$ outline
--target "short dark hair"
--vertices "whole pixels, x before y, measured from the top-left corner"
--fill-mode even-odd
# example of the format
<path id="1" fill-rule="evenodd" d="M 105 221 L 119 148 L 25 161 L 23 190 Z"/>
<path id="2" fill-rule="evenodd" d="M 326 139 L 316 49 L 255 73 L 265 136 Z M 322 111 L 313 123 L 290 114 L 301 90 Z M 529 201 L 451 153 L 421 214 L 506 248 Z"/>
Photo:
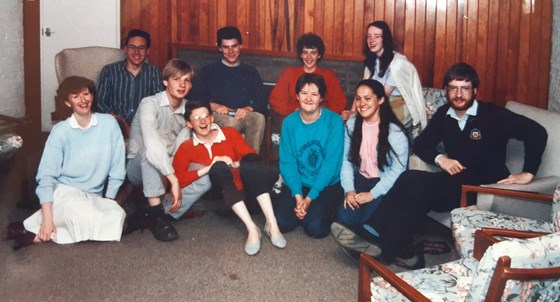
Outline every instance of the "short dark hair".
<path id="1" fill-rule="evenodd" d="M 303 48 L 315 48 L 317 49 L 320 56 L 319 60 L 323 57 L 325 50 L 325 46 L 323 41 L 320 36 L 317 35 L 313 33 L 306 33 L 298 38 L 296 45 L 297 54 L 299 59 L 301 60 L 301 55 L 303 51 Z"/>
<path id="2" fill-rule="evenodd" d="M 128 45 L 129 40 L 134 37 L 141 37 L 145 39 L 147 48 L 150 48 L 151 44 L 151 39 L 149 33 L 148 33 L 145 31 L 138 29 L 133 29 L 131 30 L 130 30 L 125 38 L 125 42 L 124 43 L 125 46 Z"/>
<path id="3" fill-rule="evenodd" d="M 325 97 L 327 88 L 326 84 L 322 76 L 318 74 L 308 73 L 303 74 L 305 75 L 300 76 L 296 83 L 296 96 L 306 84 L 314 84 L 318 87 L 321 97 Z"/>
<path id="4" fill-rule="evenodd" d="M 240 32 L 238 28 L 234 26 L 228 26 L 220 28 L 217 32 L 217 46 L 220 47 L 221 45 L 221 40 L 237 39 L 237 40 L 239 44 L 243 44 L 242 37 Z"/>
<path id="5" fill-rule="evenodd" d="M 474 88 L 478 88 L 479 84 L 480 84 L 480 80 L 475 69 L 471 66 L 463 62 L 459 62 L 451 66 L 446 72 L 443 79 L 443 86 L 446 87 L 450 82 L 455 80 L 462 81 L 471 82 L 473 87 Z"/>
<path id="6" fill-rule="evenodd" d="M 185 107 L 184 117 L 186 121 L 189 121 L 193 111 L 196 109 L 201 108 L 207 108 L 210 115 L 212 115 L 212 112 L 211 107 L 209 102 L 201 100 L 194 100 L 186 102 Z"/>

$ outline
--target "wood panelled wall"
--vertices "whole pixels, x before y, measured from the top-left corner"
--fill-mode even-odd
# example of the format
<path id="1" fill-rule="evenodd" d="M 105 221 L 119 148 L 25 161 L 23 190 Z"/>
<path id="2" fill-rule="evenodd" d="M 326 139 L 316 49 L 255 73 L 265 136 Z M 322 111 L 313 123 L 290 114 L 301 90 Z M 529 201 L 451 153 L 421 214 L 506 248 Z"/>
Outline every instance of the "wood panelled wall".
<path id="1" fill-rule="evenodd" d="M 322 36 L 326 46 L 326 58 L 363 61 L 364 36 L 366 25 L 375 20 L 386 20 L 392 29 L 397 50 L 406 55 L 417 68 L 424 86 L 440 87 L 444 72 L 451 64 L 463 60 L 476 68 L 482 80 L 478 98 L 501 105 L 511 98 L 543 108 L 547 107 L 551 48 L 552 0 L 199 0 L 121 0 L 121 25 L 123 37 L 131 28 L 141 28 L 151 32 L 153 39 L 150 61 L 162 68 L 171 55 L 170 43 L 177 43 L 215 50 L 215 34 L 217 29 L 230 24 L 239 27 L 244 36 L 244 48 L 278 56 L 293 56 L 295 42 L 300 35 L 307 32 L 314 32 Z"/>

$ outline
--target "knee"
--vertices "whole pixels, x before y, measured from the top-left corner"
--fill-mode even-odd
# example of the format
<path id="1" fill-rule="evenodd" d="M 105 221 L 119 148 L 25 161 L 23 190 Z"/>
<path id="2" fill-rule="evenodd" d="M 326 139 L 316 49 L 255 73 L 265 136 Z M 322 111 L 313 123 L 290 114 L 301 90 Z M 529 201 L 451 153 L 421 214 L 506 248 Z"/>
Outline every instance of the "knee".
<path id="1" fill-rule="evenodd" d="M 359 224 L 359 220 L 357 215 L 356 215 L 355 211 L 341 207 L 337 212 L 336 220 L 341 223 L 347 226 L 353 226 Z"/>
<path id="2" fill-rule="evenodd" d="M 298 224 L 297 218 L 293 217 L 287 217 L 283 215 L 276 215 L 277 223 L 278 226 L 281 232 L 284 233 L 290 232 L 297 228 Z"/>
<path id="3" fill-rule="evenodd" d="M 211 182 L 214 183 L 219 184 L 223 182 L 224 180 L 229 179 L 233 180 L 233 176 L 229 167 L 225 162 L 219 161 L 220 162 L 215 162 L 212 166 L 209 172 L 209 177 Z"/>

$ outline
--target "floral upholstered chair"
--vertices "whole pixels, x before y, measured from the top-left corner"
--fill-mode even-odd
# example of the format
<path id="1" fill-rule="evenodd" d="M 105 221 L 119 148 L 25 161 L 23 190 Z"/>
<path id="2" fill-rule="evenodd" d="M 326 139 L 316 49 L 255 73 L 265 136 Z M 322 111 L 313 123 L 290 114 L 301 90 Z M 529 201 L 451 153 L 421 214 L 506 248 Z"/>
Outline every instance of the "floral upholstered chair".
<path id="1" fill-rule="evenodd" d="M 453 210 L 451 213 L 452 227 L 452 232 L 457 250 L 463 259 L 472 255 L 474 244 L 474 234 L 476 230 L 484 227 L 548 233 L 556 232 L 560 232 L 560 185 L 558 185 L 554 195 L 550 195 L 530 192 L 518 191 L 487 187 L 467 186 L 463 186 L 461 202 L 461 207 Z M 467 207 L 466 197 L 468 192 L 482 193 L 543 202 L 544 203 L 552 201 L 550 221 L 546 220 L 538 220 L 498 213 L 491 211 L 481 210 L 475 205 Z"/>
<path id="2" fill-rule="evenodd" d="M 476 258 L 470 257 L 423 269 L 396 274 L 366 254 L 361 254 L 359 278 L 359 301 L 526 301 L 557 301 L 560 296 L 560 233 L 554 233 L 542 236 L 520 232 L 495 229 L 483 229 L 476 232 Z M 525 237 L 498 242 L 495 236 L 510 236 Z M 379 276 L 370 278 L 370 269 L 374 270 Z"/>

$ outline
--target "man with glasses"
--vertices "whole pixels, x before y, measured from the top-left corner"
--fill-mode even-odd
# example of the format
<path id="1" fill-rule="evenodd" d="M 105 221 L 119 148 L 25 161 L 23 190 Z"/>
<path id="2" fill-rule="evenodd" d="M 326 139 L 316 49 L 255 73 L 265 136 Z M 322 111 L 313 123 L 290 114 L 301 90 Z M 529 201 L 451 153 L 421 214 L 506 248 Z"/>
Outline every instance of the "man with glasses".
<path id="1" fill-rule="evenodd" d="M 97 93 L 96 97 L 98 110 L 99 112 L 110 113 L 123 118 L 130 124 L 141 100 L 145 97 L 153 95 L 163 90 L 161 75 L 160 70 L 155 66 L 145 62 L 150 53 L 151 40 L 150 36 L 147 32 L 137 29 L 132 29 L 126 36 L 123 49 L 126 55 L 124 62 L 120 61 L 107 65 L 102 69 L 97 86 Z"/>
<path id="2" fill-rule="evenodd" d="M 446 72 L 443 81 L 449 103 L 438 109 L 426 128 L 414 142 L 413 150 L 422 160 L 439 166 L 444 171 L 435 173 L 411 170 L 402 173 L 377 210 L 368 220 L 363 230 L 358 230 L 359 235 L 337 222 L 331 226 L 332 234 L 339 244 L 355 252 L 364 252 L 388 262 L 394 262 L 398 265 L 410 269 L 420 268 L 424 265 L 422 251 L 417 251 L 413 244 L 413 234 L 429 211 L 446 212 L 458 207 L 462 184 L 476 185 L 493 183 L 510 184 L 527 184 L 531 182 L 541 162 L 541 156 L 546 146 L 547 136 L 546 130 L 535 121 L 502 108 L 476 100 L 479 78 L 473 67 L 464 63 L 456 63 Z M 507 141 L 512 137 L 524 141 L 525 151 L 523 173 L 511 174 L 505 165 Z M 438 147 L 442 141 L 444 146 L 444 152 L 440 152 Z"/>

